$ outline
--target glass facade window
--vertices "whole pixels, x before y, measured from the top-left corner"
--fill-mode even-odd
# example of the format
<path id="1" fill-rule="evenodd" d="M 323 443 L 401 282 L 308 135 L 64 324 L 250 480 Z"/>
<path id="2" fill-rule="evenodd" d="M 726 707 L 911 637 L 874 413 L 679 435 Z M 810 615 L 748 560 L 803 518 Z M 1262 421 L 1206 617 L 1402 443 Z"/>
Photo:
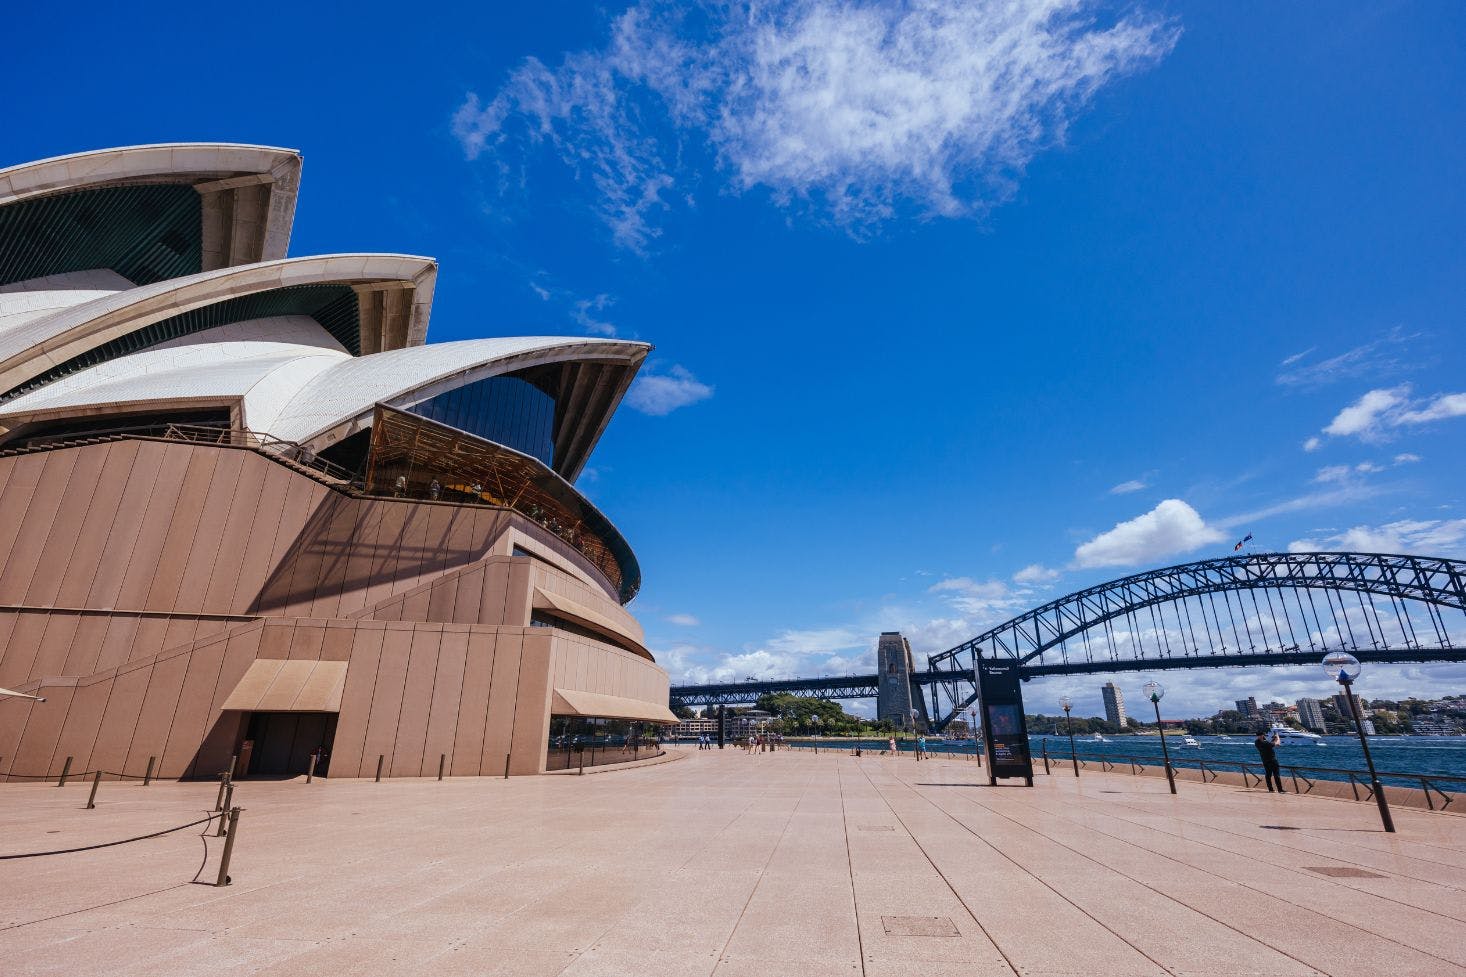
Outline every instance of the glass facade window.
<path id="1" fill-rule="evenodd" d="M 619 719 L 558 715 L 551 715 L 546 770 L 556 770 L 629 762 L 661 755 L 661 728 L 658 724 Z"/>
<path id="2" fill-rule="evenodd" d="M 490 377 L 453 389 L 407 409 L 411 413 L 527 454 L 552 467 L 554 458 L 553 440 L 556 405 L 554 397 L 545 390 L 553 388 L 545 371 L 537 370 L 514 374 Z"/>

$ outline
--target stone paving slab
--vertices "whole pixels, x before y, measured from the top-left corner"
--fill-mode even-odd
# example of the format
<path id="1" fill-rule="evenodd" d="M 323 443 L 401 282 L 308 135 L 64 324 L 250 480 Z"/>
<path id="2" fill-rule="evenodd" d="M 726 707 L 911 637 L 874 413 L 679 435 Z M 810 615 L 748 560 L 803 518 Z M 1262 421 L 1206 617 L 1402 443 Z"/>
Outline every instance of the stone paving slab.
<path id="1" fill-rule="evenodd" d="M 680 760 L 590 777 L 365 781 L 245 781 L 235 794 L 244 811 L 228 888 L 192 883 L 215 879 L 222 842 L 199 828 L 112 848 L 0 863 L 0 972 L 9 975 L 447 975 L 919 977 L 1066 977 L 1076 975 L 1312 977 L 1319 974 L 1466 975 L 1466 817 L 1409 810 L 1396 811 L 1399 834 L 1383 834 L 1373 805 L 1184 782 L 1173 799 L 1162 780 L 1111 773 L 1038 777 L 1035 788 L 987 787 L 970 761 L 692 750 Z M 88 845 L 141 834 L 206 816 L 217 792 L 213 784 L 104 784 L 95 810 L 85 811 L 86 786 L 0 785 L 0 854 Z"/>

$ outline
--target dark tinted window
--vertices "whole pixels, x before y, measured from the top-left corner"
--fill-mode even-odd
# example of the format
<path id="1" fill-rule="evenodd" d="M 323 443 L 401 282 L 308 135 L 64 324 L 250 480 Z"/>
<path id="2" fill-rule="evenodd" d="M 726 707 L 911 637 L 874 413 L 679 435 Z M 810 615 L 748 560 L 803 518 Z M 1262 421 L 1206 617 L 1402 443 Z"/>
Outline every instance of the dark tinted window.
<path id="1" fill-rule="evenodd" d="M 549 386 L 522 375 L 506 375 L 486 378 L 444 393 L 408 409 L 412 413 L 511 448 L 536 458 L 548 466 L 553 464 L 554 443 L 555 399 L 541 387 Z"/>

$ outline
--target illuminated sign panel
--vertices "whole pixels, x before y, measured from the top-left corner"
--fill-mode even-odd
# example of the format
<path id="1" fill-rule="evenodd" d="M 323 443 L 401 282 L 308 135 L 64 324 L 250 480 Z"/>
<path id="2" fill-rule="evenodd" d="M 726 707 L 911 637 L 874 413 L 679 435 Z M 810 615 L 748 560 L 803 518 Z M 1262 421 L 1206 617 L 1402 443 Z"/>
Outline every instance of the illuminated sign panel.
<path id="1" fill-rule="evenodd" d="M 1018 662 L 1011 660 L 995 661 L 978 658 L 976 680 L 980 693 L 984 737 L 989 763 L 989 783 L 994 786 L 999 778 L 1023 778 L 1028 786 L 1032 786 L 1033 773 L 1023 709 Z"/>

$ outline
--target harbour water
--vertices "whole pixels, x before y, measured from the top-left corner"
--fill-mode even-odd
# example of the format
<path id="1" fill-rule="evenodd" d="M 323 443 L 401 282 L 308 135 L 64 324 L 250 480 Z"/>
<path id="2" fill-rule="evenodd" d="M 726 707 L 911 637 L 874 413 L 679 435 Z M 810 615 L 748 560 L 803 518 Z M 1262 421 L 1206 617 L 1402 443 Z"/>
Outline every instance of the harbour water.
<path id="1" fill-rule="evenodd" d="M 1457 786 L 1466 789 L 1466 736 L 1442 737 L 1375 736 L 1369 742 L 1375 765 L 1385 782 L 1411 786 L 1411 780 L 1385 777 L 1385 773 L 1463 778 Z M 1315 743 L 1284 744 L 1276 749 L 1282 767 L 1313 768 L 1309 778 L 1347 780 L 1347 774 L 1338 771 L 1364 771 L 1365 764 L 1358 740 L 1355 736 L 1328 736 Z M 1215 736 L 1196 736 L 1197 746 L 1185 746 L 1182 734 L 1167 734 L 1166 741 L 1174 765 L 1195 768 L 1202 762 L 1220 764 L 1219 769 L 1227 769 L 1226 763 L 1260 764 L 1251 736 L 1237 735 L 1225 740 Z M 1076 736 L 1074 743 L 1078 757 L 1090 761 L 1106 760 L 1123 765 L 1127 758 L 1158 763 L 1162 755 L 1160 736 L 1150 735 L 1107 736 L 1103 742 Z M 1030 736 L 1031 750 L 1037 764 L 1046 749 L 1051 762 L 1069 761 L 1069 738 L 1051 735 Z M 928 740 L 929 751 L 946 754 L 972 754 L 973 740 Z M 822 740 L 821 748 L 861 748 L 878 751 L 886 748 L 887 740 L 873 738 L 858 740 Z M 913 749 L 910 739 L 897 742 L 902 753 Z M 790 745 L 809 746 L 814 741 L 791 738 Z"/>

